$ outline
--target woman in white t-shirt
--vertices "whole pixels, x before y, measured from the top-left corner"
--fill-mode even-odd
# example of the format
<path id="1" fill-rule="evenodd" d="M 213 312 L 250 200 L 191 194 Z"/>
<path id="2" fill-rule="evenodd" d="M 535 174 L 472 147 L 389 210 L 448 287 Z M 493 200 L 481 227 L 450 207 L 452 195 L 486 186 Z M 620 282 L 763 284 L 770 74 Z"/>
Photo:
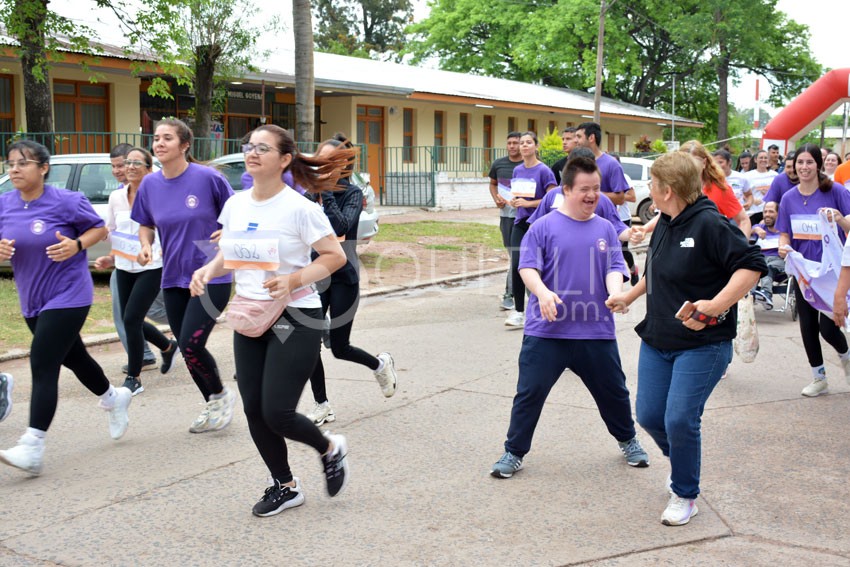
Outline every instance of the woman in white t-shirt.
<path id="1" fill-rule="evenodd" d="M 756 168 L 749 171 L 744 174 L 749 184 L 753 197 L 753 203 L 747 211 L 752 224 L 760 223 L 763 217 L 764 198 L 769 190 L 774 177 L 778 176 L 778 172 L 769 168 L 769 158 L 768 153 L 764 150 L 759 150 L 753 158 Z"/>
<path id="2" fill-rule="evenodd" d="M 286 438 L 311 445 L 322 457 L 329 495 L 336 496 L 347 484 L 346 441 L 342 435 L 325 435 L 311 420 L 296 412 L 297 402 L 318 360 L 323 322 L 319 294 L 314 290 L 304 295 L 295 293 L 328 276 L 346 263 L 346 257 L 323 210 L 315 203 L 303 197 L 281 180 L 284 171 L 291 170 L 295 182 L 313 192 L 334 190 L 340 173 L 354 151 L 342 150 L 325 157 L 309 157 L 299 154 L 289 133 L 276 125 L 264 125 L 253 131 L 249 142 L 243 146 L 247 170 L 253 177 L 254 187 L 230 198 L 225 204 L 218 220 L 223 228 L 221 247 L 228 250 L 227 242 L 250 244 L 251 232 L 262 232 L 263 237 L 277 238 L 277 247 L 269 246 L 263 250 L 262 262 L 280 265 L 275 271 L 241 267 L 235 270 L 236 295 L 252 300 L 269 301 L 295 295 L 276 322 L 258 338 L 234 332 L 234 355 L 239 389 L 252 438 L 274 481 L 253 509 L 254 515 L 266 517 L 302 504 L 304 500 L 299 480 L 293 476 L 289 466 Z M 195 272 L 190 285 L 192 296 L 204 295 L 206 283 L 226 273 L 224 254 L 221 250 L 212 261 Z M 319 257 L 311 261 L 311 250 L 315 250 Z"/>
<path id="3" fill-rule="evenodd" d="M 144 391 L 139 377 L 143 364 L 145 341 L 150 342 L 160 349 L 163 363 L 160 371 L 164 374 L 171 370 L 178 349 L 176 341 L 170 340 L 152 324 L 145 321 L 146 315 L 159 293 L 162 274 L 162 260 L 161 249 L 157 237 L 155 259 L 143 266 L 134 260 L 140 250 L 139 233 L 140 225 L 129 217 L 141 180 L 152 171 L 153 160 L 151 154 L 145 149 L 136 147 L 128 151 L 124 163 L 126 169 L 127 185 L 112 192 L 109 197 L 107 226 L 112 244 L 112 255 L 97 258 L 95 265 L 97 269 L 115 268 L 117 295 L 127 338 L 127 352 L 128 356 L 127 373 L 123 386 L 129 389 L 134 396 Z"/>

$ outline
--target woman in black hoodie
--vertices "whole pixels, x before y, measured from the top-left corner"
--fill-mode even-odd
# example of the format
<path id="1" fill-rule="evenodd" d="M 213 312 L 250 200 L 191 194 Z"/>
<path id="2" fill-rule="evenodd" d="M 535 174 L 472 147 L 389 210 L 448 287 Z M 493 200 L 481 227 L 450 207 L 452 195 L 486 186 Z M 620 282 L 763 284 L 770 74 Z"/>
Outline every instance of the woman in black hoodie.
<path id="1" fill-rule="evenodd" d="M 630 304 L 643 294 L 647 294 L 646 318 L 635 328 L 641 339 L 636 410 L 638 422 L 653 438 L 665 456 L 671 459 L 671 475 L 668 490 L 673 493 L 661 519 L 664 525 L 683 525 L 697 512 L 701 453 L 700 420 L 707 399 L 731 360 L 733 339 L 736 333 L 736 304 L 768 270 L 757 247 L 750 245 L 739 230 L 724 219 L 711 201 L 702 195 L 699 169 L 693 158 L 684 152 L 674 152 L 660 157 L 651 168 L 651 196 L 661 214 L 649 246 L 644 278 L 628 292 L 610 298 L 607 304 L 615 312 L 626 312 Z"/>

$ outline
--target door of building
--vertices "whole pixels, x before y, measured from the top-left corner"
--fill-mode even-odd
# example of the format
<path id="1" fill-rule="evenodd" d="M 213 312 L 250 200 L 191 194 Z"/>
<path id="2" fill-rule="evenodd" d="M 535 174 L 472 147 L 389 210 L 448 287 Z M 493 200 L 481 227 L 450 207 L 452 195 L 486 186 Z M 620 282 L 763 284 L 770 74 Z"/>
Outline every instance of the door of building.
<path id="1" fill-rule="evenodd" d="M 367 146 L 367 161 L 366 168 L 370 175 L 372 188 L 380 195 L 384 190 L 384 171 L 383 162 L 384 138 L 384 107 L 357 105 L 357 143 Z"/>

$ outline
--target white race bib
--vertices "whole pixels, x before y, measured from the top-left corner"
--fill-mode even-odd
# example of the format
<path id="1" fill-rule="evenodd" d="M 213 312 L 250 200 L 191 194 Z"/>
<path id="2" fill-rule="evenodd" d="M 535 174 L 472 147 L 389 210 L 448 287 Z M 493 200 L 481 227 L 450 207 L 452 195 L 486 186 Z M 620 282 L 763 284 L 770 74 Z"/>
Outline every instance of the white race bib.
<path id="1" fill-rule="evenodd" d="M 514 197 L 518 197 L 534 199 L 536 195 L 537 183 L 533 179 L 515 178 L 511 180 L 511 192 Z"/>
<path id="2" fill-rule="evenodd" d="M 138 235 L 129 234 L 116 231 L 113 231 L 110 235 L 112 247 L 111 254 L 135 262 L 139 253 L 141 252 L 141 244 Z"/>
<path id="3" fill-rule="evenodd" d="M 563 192 L 559 192 L 555 197 L 551 206 L 551 208 L 556 209 L 560 207 L 560 206 L 564 201 L 564 196 Z"/>
<path id="4" fill-rule="evenodd" d="M 792 234 L 792 239 L 803 240 L 822 240 L 822 235 L 820 227 L 820 221 L 817 214 L 790 214 Z"/>
<path id="5" fill-rule="evenodd" d="M 224 231 L 218 247 L 223 251 L 224 261 L 224 268 L 236 270 L 244 269 L 251 270 L 277 271 L 280 265 L 278 233 L 273 231 Z"/>
<path id="6" fill-rule="evenodd" d="M 778 250 L 779 246 L 779 235 L 775 235 L 764 239 L 760 239 L 756 242 L 762 250 Z"/>
<path id="7" fill-rule="evenodd" d="M 499 183 L 497 189 L 499 195 L 505 200 L 509 202 L 515 197 L 511 192 L 509 188 Z"/>

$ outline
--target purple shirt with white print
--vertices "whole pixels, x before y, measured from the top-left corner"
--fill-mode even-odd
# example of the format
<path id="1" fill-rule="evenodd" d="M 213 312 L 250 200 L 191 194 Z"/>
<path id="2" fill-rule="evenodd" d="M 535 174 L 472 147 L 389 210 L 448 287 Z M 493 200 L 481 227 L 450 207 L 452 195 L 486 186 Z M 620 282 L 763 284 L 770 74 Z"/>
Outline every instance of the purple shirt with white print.
<path id="1" fill-rule="evenodd" d="M 161 171 L 146 176 L 140 184 L 130 217 L 143 226 L 155 226 L 158 230 L 163 251 L 163 263 L 162 288 L 180 287 L 188 288 L 194 271 L 206 264 L 214 253 L 214 247 L 208 243 L 211 234 L 220 228 L 217 219 L 225 203 L 234 193 L 222 174 L 212 168 L 191 162 L 181 175 L 170 179 L 164 177 Z M 213 279 L 210 283 L 232 283 L 232 274 Z M 194 243 L 200 241 L 205 250 Z"/>
<path id="2" fill-rule="evenodd" d="M 26 204 L 16 189 L 0 196 L 0 238 L 14 240 L 15 253 L 11 261 L 23 317 L 36 317 L 44 310 L 90 306 L 93 301 L 93 283 L 88 267 L 87 254 L 83 251 L 62 262 L 56 262 L 47 257 L 46 248 L 59 242 L 55 234 L 57 230 L 67 238 L 75 239 L 90 229 L 104 226 L 104 222 L 83 194 L 45 185 L 43 195 Z"/>
<path id="3" fill-rule="evenodd" d="M 819 230 L 818 210 L 822 208 L 830 208 L 839 210 L 845 216 L 850 214 L 850 193 L 841 185 L 833 183 L 831 191 L 823 192 L 818 189 L 811 196 L 803 197 L 799 191 L 799 187 L 795 187 L 785 193 L 781 198 L 775 227 L 779 232 L 789 234 L 791 247 L 802 254 L 804 258 L 817 262 L 821 262 L 822 250 L 821 236 Z M 843 230 L 838 229 L 838 233 L 843 245 L 845 240 Z"/>
<path id="4" fill-rule="evenodd" d="M 528 200 L 535 200 L 542 199 L 546 192 L 547 188 L 557 185 L 551 169 L 542 162 L 530 168 L 526 167 L 524 163 L 519 164 L 514 170 L 513 179 L 530 179 L 535 181 L 536 187 L 534 198 Z M 522 207 L 517 207 L 515 217 L 515 224 L 528 219 L 534 211 L 534 208 Z"/>
<path id="5" fill-rule="evenodd" d="M 608 297 L 605 277 L 612 272 L 628 275 L 617 234 L 610 222 L 596 215 L 585 221 L 576 220 L 557 210 L 533 223 L 521 244 L 519 269 L 532 268 L 538 271 L 544 284 L 561 298 L 563 304 L 557 306 L 557 319 L 552 323 L 541 317 L 538 298 L 532 294 L 526 312 L 525 335 L 545 338 L 568 339 L 615 339 L 614 316 L 604 304 Z"/>

